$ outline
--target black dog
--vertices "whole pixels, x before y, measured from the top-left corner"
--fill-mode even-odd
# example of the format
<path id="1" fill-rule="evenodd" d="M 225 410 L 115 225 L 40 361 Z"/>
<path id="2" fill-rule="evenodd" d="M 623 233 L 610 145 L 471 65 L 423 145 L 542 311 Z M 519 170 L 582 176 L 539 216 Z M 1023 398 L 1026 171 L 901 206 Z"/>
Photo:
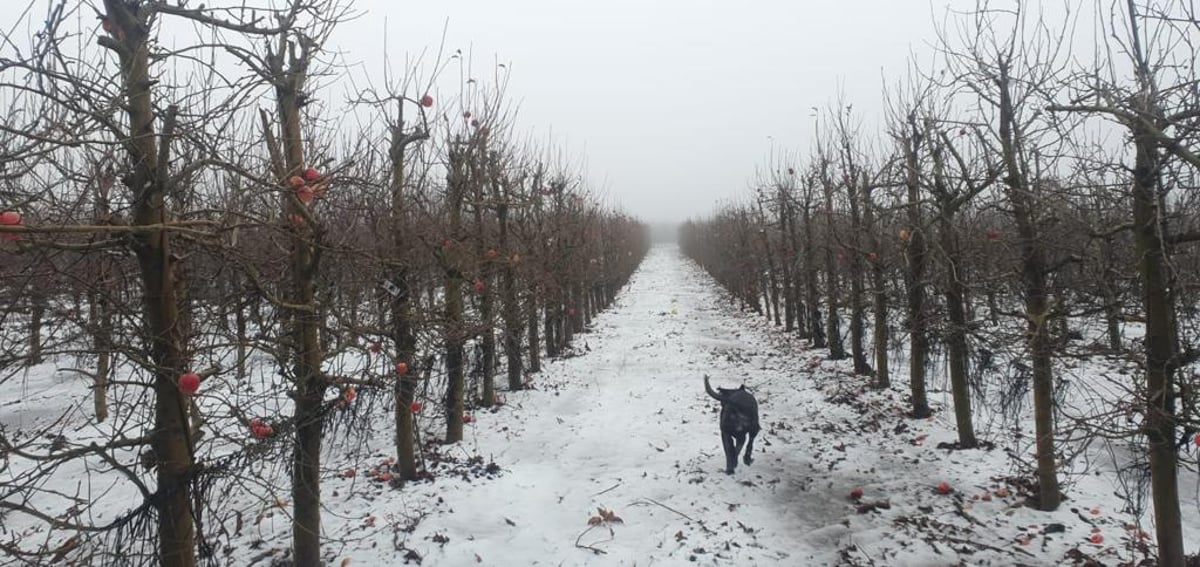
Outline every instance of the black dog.
<path id="1" fill-rule="evenodd" d="M 752 453 L 754 440 L 760 429 L 759 422 L 758 405 L 754 396 L 747 391 L 744 384 L 738 389 L 718 388 L 715 392 L 709 383 L 709 378 L 706 374 L 704 382 L 706 392 L 721 403 L 721 409 L 719 421 L 721 437 L 726 457 L 726 474 L 733 474 L 737 463 L 737 456 L 745 445 L 744 464 L 749 465 L 753 462 Z"/>

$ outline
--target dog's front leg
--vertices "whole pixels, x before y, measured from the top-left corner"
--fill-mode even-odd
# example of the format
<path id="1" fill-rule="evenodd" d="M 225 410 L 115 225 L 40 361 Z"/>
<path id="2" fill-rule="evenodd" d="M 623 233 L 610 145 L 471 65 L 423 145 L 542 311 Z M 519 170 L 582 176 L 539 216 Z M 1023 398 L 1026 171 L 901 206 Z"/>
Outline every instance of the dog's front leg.
<path id="1" fill-rule="evenodd" d="M 726 458 L 726 465 L 725 474 L 733 474 L 737 463 L 737 451 L 735 448 L 733 436 L 722 432 L 721 436 Z"/>

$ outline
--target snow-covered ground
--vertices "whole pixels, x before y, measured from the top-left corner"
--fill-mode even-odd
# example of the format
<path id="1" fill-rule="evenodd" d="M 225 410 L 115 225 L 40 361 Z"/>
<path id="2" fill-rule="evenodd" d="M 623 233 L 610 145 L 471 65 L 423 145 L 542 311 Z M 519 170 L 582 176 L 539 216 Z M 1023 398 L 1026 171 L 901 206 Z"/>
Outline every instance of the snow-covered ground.
<path id="1" fill-rule="evenodd" d="M 575 338 L 578 355 L 549 362 L 528 391 L 504 393 L 506 403 L 493 411 L 476 411 L 463 444 L 438 448 L 431 479 L 397 488 L 370 478 L 370 471 L 393 455 L 389 414 L 381 406 L 371 416 L 371 433 L 346 438 L 334 430 L 325 460 L 323 525 L 330 565 L 544 566 L 657 565 L 1083 565 L 1090 556 L 1103 565 L 1137 564 L 1152 526 L 1123 512 L 1114 475 L 1093 461 L 1097 474 L 1075 476 L 1064 505 L 1052 514 L 1027 509 L 1004 450 L 951 451 L 937 446 L 955 440 L 951 414 L 941 411 L 927 421 L 904 416 L 903 381 L 891 391 L 866 391 L 863 379 L 849 375 L 849 361 L 832 362 L 751 313 L 740 313 L 706 275 L 671 246 L 656 246 L 611 309 L 597 317 L 590 331 Z M 246 514 L 221 555 L 233 565 L 267 565 L 286 556 L 290 541 L 287 467 L 279 466 L 273 482 L 242 485 L 222 501 Z M 754 463 L 726 476 L 717 427 L 717 405 L 702 389 L 705 374 L 718 386 L 746 385 L 759 399 L 762 423 Z M 1189 553 L 1200 543 L 1200 514 L 1193 498 L 1184 499 Z M 0 422 L 11 423 L 22 404 L 0 404 Z M 1184 494 L 1191 494 L 1196 477 L 1185 474 Z M 936 490 L 943 481 L 952 489 L 948 495 Z"/>
<path id="2" fill-rule="evenodd" d="M 591 332 L 578 338 L 582 355 L 552 362 L 536 378 L 534 391 L 507 394 L 507 404 L 494 413 L 479 413 L 462 450 L 482 455 L 503 469 L 495 478 L 469 481 L 444 478 L 398 490 L 380 490 L 360 480 L 330 480 L 325 486 L 329 508 L 348 520 L 325 519 L 329 537 L 354 540 L 335 556 L 370 565 L 396 562 L 398 544 L 433 565 L 1054 565 L 1094 557 L 1110 566 L 1139 556 L 1134 547 L 1144 541 L 1114 494 L 1114 478 L 1105 474 L 1077 478 L 1066 503 L 1054 514 L 1024 508 L 1017 485 L 1007 482 L 1012 469 L 1002 450 L 947 452 L 936 445 L 956 439 L 948 412 L 920 422 L 905 418 L 902 391 L 869 392 L 849 372 L 848 361 L 833 363 L 749 313 L 739 313 L 707 277 L 672 246 L 655 247 L 612 309 L 598 317 Z M 717 404 L 703 393 L 702 379 L 707 373 L 718 386 L 746 385 L 760 399 L 762 427 L 756 462 L 727 477 L 717 430 Z M 1199 523 L 1193 506 L 1189 514 L 1189 542 L 1195 542 Z M 602 508 L 621 520 L 596 523 Z M 377 444 L 385 451 L 390 442 L 383 427 Z M 936 493 L 943 480 L 954 489 L 950 495 Z M 861 501 L 848 496 L 857 487 L 864 489 Z"/>

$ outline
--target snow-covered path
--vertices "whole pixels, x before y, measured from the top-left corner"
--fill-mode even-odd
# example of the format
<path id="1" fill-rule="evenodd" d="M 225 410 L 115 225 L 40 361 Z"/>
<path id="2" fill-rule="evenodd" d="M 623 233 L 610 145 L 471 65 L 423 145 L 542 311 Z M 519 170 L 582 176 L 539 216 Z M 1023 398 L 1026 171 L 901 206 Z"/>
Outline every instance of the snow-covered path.
<path id="1" fill-rule="evenodd" d="M 722 315 L 712 285 L 670 247 L 653 251 L 612 310 L 599 317 L 592 332 L 578 338 L 587 355 L 558 362 L 545 372 L 553 382 L 542 386 L 552 391 L 515 396 L 512 416 L 494 415 L 495 427 L 508 428 L 505 444 L 495 450 L 494 459 L 507 470 L 503 478 L 478 488 L 478 494 L 455 495 L 465 502 L 487 502 L 446 526 L 448 530 L 472 534 L 482 548 L 504 547 L 522 555 L 516 564 L 582 564 L 589 553 L 576 548 L 576 539 L 599 506 L 612 511 L 624 520 L 610 541 L 594 544 L 608 553 L 599 563 L 644 565 L 683 562 L 691 555 L 716 552 L 743 560 L 784 559 L 805 552 L 801 536 L 844 512 L 844 504 L 799 498 L 798 478 L 784 473 L 803 456 L 778 454 L 770 431 L 764 432 L 757 461 L 731 478 L 724 475 L 715 404 L 703 392 L 701 378 L 707 372 L 717 384 L 757 386 L 746 361 L 754 347 L 742 337 L 735 321 Z M 606 529 L 594 529 L 578 543 L 587 544 L 610 538 Z M 762 423 L 774 423 L 777 410 L 763 398 Z M 727 551 L 713 546 L 738 540 L 744 549 Z M 493 442 L 480 440 L 485 453 Z"/>
<path id="2" fill-rule="evenodd" d="M 779 366 L 744 334 L 745 319 L 731 317 L 711 281 L 673 247 L 656 247 L 611 309 L 597 318 L 591 331 L 576 338 L 582 355 L 551 362 L 537 378 L 535 391 L 510 394 L 505 408 L 479 416 L 467 443 L 505 469 L 498 479 L 448 489 L 440 482 L 403 489 L 441 497 L 440 513 L 423 520 L 406 545 L 439 565 L 616 565 L 729 564 L 814 564 L 813 555 L 829 559 L 836 550 L 850 485 L 818 493 L 804 491 L 815 480 L 799 472 L 809 470 L 809 456 L 790 447 L 780 450 L 796 408 L 778 408 L 761 386 L 765 375 L 779 375 Z M 724 474 L 715 403 L 703 393 L 702 378 L 707 373 L 716 385 L 735 386 L 744 383 L 759 396 L 763 428 L 753 466 L 741 466 L 733 477 Z M 612 511 L 624 522 L 587 530 L 599 507 Z M 390 549 L 365 558 L 360 550 L 345 554 L 368 564 L 396 558 Z M 425 532 L 447 535 L 445 545 L 418 537 Z M 599 554 L 576 545 L 604 550 Z"/>
<path id="3" fill-rule="evenodd" d="M 739 313 L 704 274 L 673 246 L 655 247 L 611 309 L 597 317 L 590 331 L 575 338 L 579 355 L 550 362 L 535 378 L 535 390 L 507 394 L 507 405 L 477 415 L 463 444 L 449 451 L 463 457 L 475 452 L 503 469 L 496 478 L 457 478 L 434 469 L 435 480 L 397 490 L 357 479 L 330 478 L 323 484 L 329 511 L 323 520 L 327 537 L 344 543 L 326 546 L 333 565 L 383 565 L 421 557 L 426 565 L 631 565 L 1054 565 L 1082 547 L 1087 557 L 1128 558 L 1133 535 L 1120 517 L 1107 480 L 1081 480 L 1073 500 L 1057 512 L 1046 515 L 1021 506 L 1017 491 L 1006 485 L 1010 468 L 1002 451 L 946 452 L 933 445 L 955 439 L 952 428 L 938 419 L 914 421 L 905 417 L 900 391 L 864 392 L 862 379 L 849 376 L 845 360 L 833 364 L 751 314 Z M 754 464 L 725 476 L 714 401 L 704 394 L 701 378 L 707 373 L 716 385 L 734 387 L 743 383 L 760 399 L 762 429 Z M 391 437 L 383 426 L 371 443 L 386 454 Z M 589 525 L 601 507 L 622 520 Z M 286 521 L 265 538 L 285 545 Z M 934 487 L 944 479 L 954 488 L 952 495 L 937 494 Z M 1087 541 L 1096 534 L 1107 534 L 1106 544 Z M 865 492 L 859 501 L 848 496 L 856 486 Z M 355 463 L 331 461 L 331 470 Z"/>

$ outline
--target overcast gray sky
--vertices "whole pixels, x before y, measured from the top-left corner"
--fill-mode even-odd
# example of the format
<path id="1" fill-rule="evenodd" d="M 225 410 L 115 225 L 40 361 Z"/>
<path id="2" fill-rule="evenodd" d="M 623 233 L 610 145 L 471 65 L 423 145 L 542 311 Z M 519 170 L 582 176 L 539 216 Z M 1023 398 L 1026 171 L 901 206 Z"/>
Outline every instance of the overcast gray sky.
<path id="1" fill-rule="evenodd" d="M 512 65 L 509 96 L 521 105 L 516 127 L 549 133 L 574 154 L 586 156 L 589 180 L 607 190 L 626 210 L 648 221 L 680 220 L 712 211 L 716 201 L 746 195 L 746 182 L 773 146 L 806 150 L 812 130 L 811 107 L 831 103 L 841 86 L 851 102 L 868 116 L 880 107 L 882 76 L 894 79 L 903 73 L 910 50 L 925 53 L 933 35 L 932 13 L 942 14 L 947 0 L 768 0 L 738 2 L 703 0 L 516 0 L 427 1 L 359 0 L 354 5 L 368 15 L 343 26 L 333 42 L 369 69 L 379 69 L 383 34 L 389 32 L 389 51 L 394 59 L 437 46 L 448 21 L 447 49 L 473 50 L 477 68 L 487 68 L 494 57 Z"/>

